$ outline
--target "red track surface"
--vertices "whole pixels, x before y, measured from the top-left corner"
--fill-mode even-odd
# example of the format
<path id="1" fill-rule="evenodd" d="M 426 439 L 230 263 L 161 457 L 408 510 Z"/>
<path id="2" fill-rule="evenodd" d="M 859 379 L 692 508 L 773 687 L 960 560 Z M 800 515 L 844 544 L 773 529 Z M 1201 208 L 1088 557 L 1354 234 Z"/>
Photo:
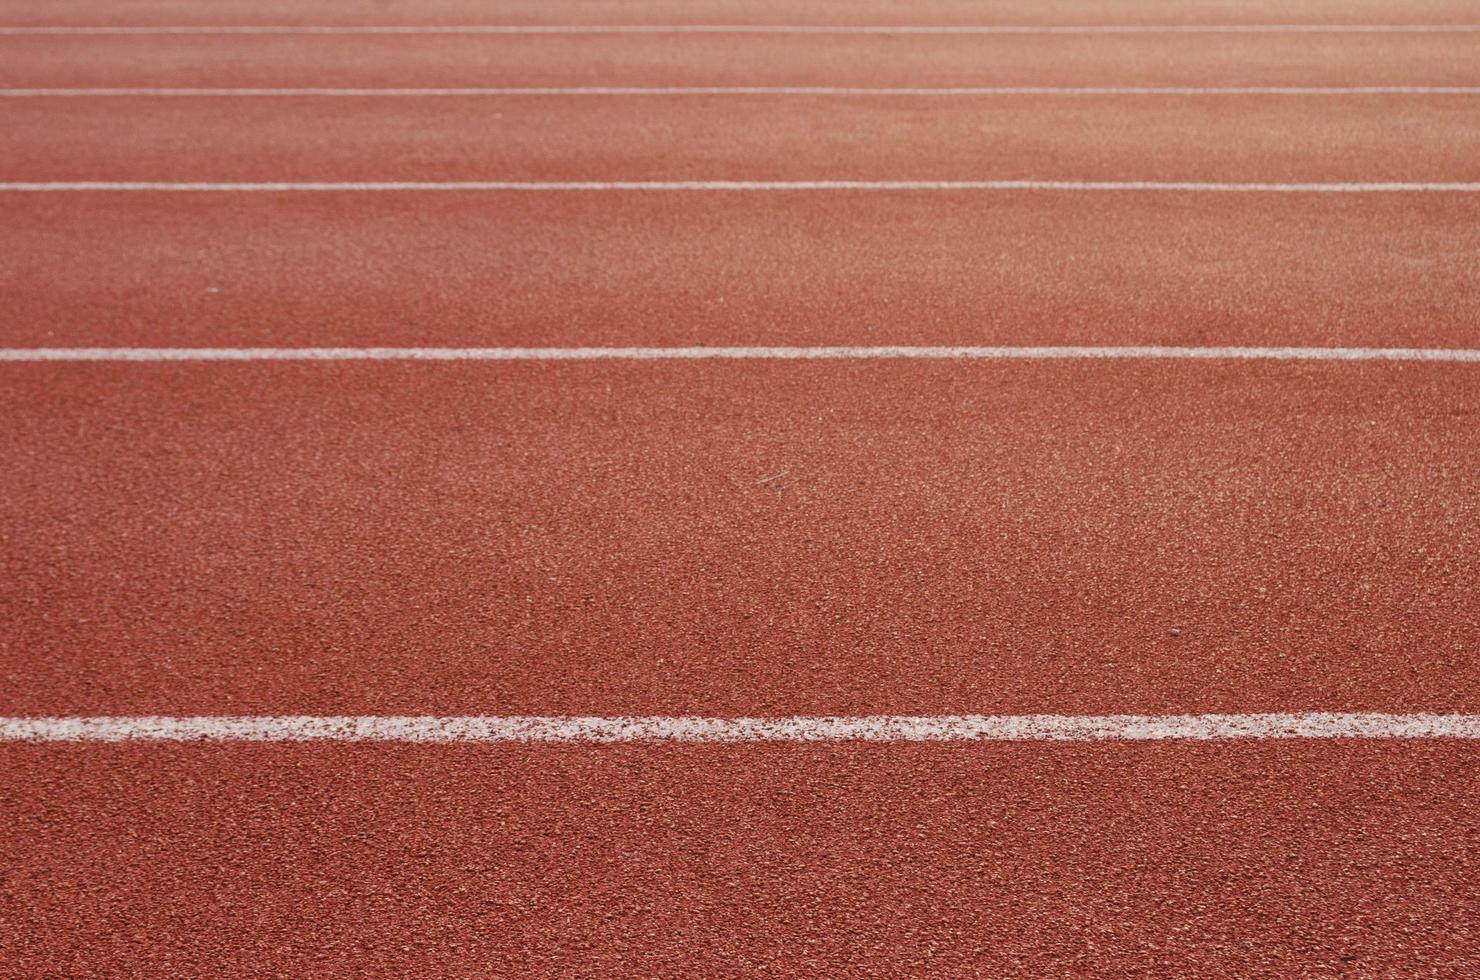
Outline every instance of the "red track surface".
<path id="1" fill-rule="evenodd" d="M 1297 195 L 801 192 L 797 193 L 531 195 L 522 193 L 12 196 L 6 203 L 6 276 L 0 284 L 8 341 L 16 346 L 716 345 L 947 344 L 1118 344 L 1468 347 L 1475 345 L 1480 311 L 1480 195 Z"/>
<path id="2" fill-rule="evenodd" d="M 1297 710 L 1463 710 L 1480 695 L 1470 647 L 1480 625 L 1477 509 L 1470 461 L 1480 456 L 1480 406 L 1471 365 L 725 364 L 642 365 L 8 365 L 2 430 L 20 460 L 2 495 L 26 543 L 10 567 L 8 714 L 671 714 L 1078 713 Z"/>
<path id="3" fill-rule="evenodd" d="M 837 98 L 802 100 L 755 96 L 618 99 L 526 96 L 441 100 L 432 112 L 424 100 L 316 98 L 246 99 L 225 108 L 219 99 L 28 99 L 5 107 L 8 124 L 0 180 L 335 181 L 504 179 L 509 180 L 921 180 L 1014 179 L 1205 181 L 1480 181 L 1480 133 L 1472 100 L 1450 96 L 1350 97 L 1333 114 L 1331 96 L 1201 99 L 1180 97 L 1042 96 L 1003 99 Z"/>
<path id="4" fill-rule="evenodd" d="M 294 0 L 214 0 L 208 5 L 191 0 L 113 0 L 102 10 L 94 0 L 3 0 L 0 4 L 0 24 L 167 25 L 204 24 L 334 25 L 393 24 L 815 24 L 819 25 L 1142 24 L 1415 24 L 1476 23 L 1473 0 L 1412 0 L 1397 11 L 1387 0 L 1308 0 L 1295 9 L 1281 0 L 1138 0 L 1133 9 L 1119 0 L 1049 0 L 1026 7 L 1015 0 L 816 0 L 800 7 L 789 0 L 647 0 L 586 0 L 579 4 L 552 4 L 545 0 L 501 0 L 495 14 L 484 0 L 377 0 L 371 20 L 363 0 L 318 0 L 310 6 Z"/>
<path id="5" fill-rule="evenodd" d="M 0 364 L 0 714 L 824 714 L 1345 710 L 1473 712 L 1479 708 L 1480 378 L 1472 364 L 1036 362 L 1032 363 Z M 0 744 L 0 976 L 853 974 L 1470 975 L 1480 970 L 1478 743 L 1341 740 L 1207 744 L 434 746 Z M 1111 344 L 1477 347 L 1480 196 L 953 193 L 0 195 L 0 346 Z M 1263 181 L 1480 180 L 1474 97 L 1012 97 L 977 98 L 0 99 L 0 180 L 1085 179 Z M 1480 85 L 1480 34 L 1107 36 L 0 37 L 0 86 L 1004 85 Z M 563 6 L 501 2 L 498 23 L 1124 24 L 1480 23 L 1474 2 L 1211 2 L 1079 3 L 610 0 Z M 0 2 L 0 24 L 365 24 L 361 2 Z M 376 24 L 492 23 L 485 2 L 377 3 Z"/>
<path id="6" fill-rule="evenodd" d="M 12 880 L 8 969 L 82 976 L 107 963 L 119 974 L 505 975 L 1127 975 L 1466 975 L 1480 968 L 1473 908 L 1479 903 L 1476 751 L 1466 745 L 1365 743 L 1337 744 L 487 748 L 247 746 L 0 747 L 8 782 L 0 860 L 46 873 Z"/>
<path id="7" fill-rule="evenodd" d="M 665 35 L 470 36 L 466 35 L 348 36 L 0 37 L 0 86 L 418 87 L 589 86 L 1253 86 L 1476 85 L 1480 80 L 1474 37 L 1461 34 L 1359 35 L 1228 35 L 1191 42 L 1183 35 L 1126 35 L 1109 44 L 1104 37 L 1072 35 L 976 36 L 760 36 L 696 35 L 680 41 Z M 793 6 L 781 20 L 792 23 L 803 10 Z M 776 115 L 790 114 L 782 103 Z"/>

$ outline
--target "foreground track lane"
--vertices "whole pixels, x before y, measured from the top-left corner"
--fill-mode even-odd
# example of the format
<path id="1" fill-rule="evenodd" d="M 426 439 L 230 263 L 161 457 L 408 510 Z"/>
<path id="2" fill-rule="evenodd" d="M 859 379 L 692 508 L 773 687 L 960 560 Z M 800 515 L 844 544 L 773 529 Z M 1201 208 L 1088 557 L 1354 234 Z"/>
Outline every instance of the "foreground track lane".
<path id="1" fill-rule="evenodd" d="M 1480 316 L 1480 195 L 1310 195 L 792 192 L 740 194 L 129 194 L 5 195 L 0 240 L 0 346 L 677 346 L 881 344 L 1477 347 Z"/>
<path id="2" fill-rule="evenodd" d="M 808 100 L 758 96 L 445 98 L 430 107 L 421 100 L 291 97 L 276 99 L 6 99 L 0 106 L 8 140 L 0 162 L 0 181 L 412 181 L 827 180 L 1061 179 L 1066 180 L 1288 182 L 1473 181 L 1480 178 L 1480 130 L 1471 99 L 1446 95 L 1346 97 L 1333 115 L 1328 96 L 1213 97 L 1033 96 L 922 100 L 914 97 L 830 97 Z"/>
<path id="3" fill-rule="evenodd" d="M 19 464 L 5 477 L 5 715 L 198 714 L 1082 714 L 1342 710 L 1467 712 L 1480 700 L 1474 653 L 1479 526 L 1469 461 L 1480 452 L 1474 365 L 1245 363 L 722 363 L 667 364 L 12 364 L 3 366 L 5 435 Z"/>
<path id="4" fill-rule="evenodd" d="M 0 746 L 0 858 L 12 870 L 0 943 L 7 964 L 23 973 L 242 973 L 412 973 L 416 974 L 622 972 L 671 977 L 713 971 L 1041 974 L 1154 972 L 1191 976 L 1278 974 L 1463 975 L 1480 967 L 1474 919 L 1454 912 L 1480 904 L 1477 750 L 1473 744 L 1354 742 L 1312 744 L 680 746 Z"/>
<path id="5" fill-rule="evenodd" d="M 590 0 L 577 4 L 552 5 L 545 0 L 501 0 L 493 18 L 488 4 L 479 0 L 384 0 L 375 4 L 373 20 L 360 0 L 322 0 L 309 7 L 291 0 L 215 0 L 207 5 L 194 0 L 112 0 L 103 8 L 90 0 L 0 0 L 0 24 L 236 25 L 241 24 L 553 24 L 955 24 L 1260 24 L 1283 23 L 1383 25 L 1395 23 L 1444 24 L 1480 22 L 1475 0 L 1418 0 L 1405 4 L 1399 18 L 1387 0 L 1308 0 L 1295 9 L 1277 0 L 1230 4 L 1223 0 L 1152 0 L 1129 6 L 1114 0 L 1052 0 L 1027 7 L 1010 0 L 922 0 L 905 6 L 890 0 L 819 0 L 802 6 L 783 0 Z"/>
<path id="6" fill-rule="evenodd" d="M 1235 86 L 1474 85 L 1480 82 L 1480 34 L 1280 34 L 1200 36 L 1150 35 L 991 35 L 891 36 L 803 35 L 460 35 L 0 36 L 0 87 L 231 87 L 798 86 L 934 87 L 981 86 Z"/>

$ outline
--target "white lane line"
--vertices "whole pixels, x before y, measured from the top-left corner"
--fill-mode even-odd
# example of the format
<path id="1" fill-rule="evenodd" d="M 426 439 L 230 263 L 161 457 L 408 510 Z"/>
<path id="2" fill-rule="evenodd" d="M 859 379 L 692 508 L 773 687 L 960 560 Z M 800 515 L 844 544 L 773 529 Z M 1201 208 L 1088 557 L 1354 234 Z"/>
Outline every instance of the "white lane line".
<path id="1" fill-rule="evenodd" d="M 1102 715 L 782 717 L 778 718 L 461 716 L 358 717 L 346 716 L 228 717 L 104 717 L 0 718 L 0 742 L 244 741 L 255 742 L 333 741 L 338 742 L 712 742 L 1119 741 L 1348 738 L 1383 739 L 1480 738 L 1480 715 L 1310 712 L 1276 714 Z"/>
<path id="2" fill-rule="evenodd" d="M 993 347 L 953 346 L 879 346 L 765 347 L 434 348 L 430 347 L 298 348 L 0 348 L 0 362 L 311 361 L 482 361 L 713 360 L 885 360 L 889 359 L 1024 360 L 1084 359 L 1175 360 L 1377 361 L 1480 362 L 1480 349 L 1404 348 L 1091 346 Z"/>
<path id="3" fill-rule="evenodd" d="M 996 96 L 1253 96 L 1478 95 L 1480 86 L 1372 86 L 1326 87 L 1274 86 L 1218 87 L 1047 87 L 1043 86 L 939 87 L 692 86 L 688 87 L 483 87 L 393 88 L 0 88 L 0 98 L 105 97 L 506 97 L 531 96 L 849 96 L 946 97 Z"/>
<path id="4" fill-rule="evenodd" d="M 1258 34 L 1281 33 L 1436 34 L 1480 32 L 1480 24 L 1273 24 L 1227 25 L 772 25 L 712 24 L 660 25 L 633 24 L 625 25 L 162 25 L 154 26 L 80 25 L 0 26 L 0 35 L 227 35 L 482 34 L 749 34 L 914 35 L 1129 34 Z"/>
<path id="5" fill-rule="evenodd" d="M 517 192 L 676 191 L 710 191 L 739 192 L 854 190 L 875 191 L 998 191 L 1011 190 L 1212 192 L 1219 193 L 1398 193 L 1421 192 L 1480 193 L 1480 182 L 1244 183 L 1172 181 L 967 180 L 883 181 L 853 180 L 780 181 L 705 180 L 697 181 L 458 181 L 254 182 L 74 181 L 0 181 L 0 192 L 37 193 L 93 192 L 272 193 L 331 192 L 513 191 Z"/>

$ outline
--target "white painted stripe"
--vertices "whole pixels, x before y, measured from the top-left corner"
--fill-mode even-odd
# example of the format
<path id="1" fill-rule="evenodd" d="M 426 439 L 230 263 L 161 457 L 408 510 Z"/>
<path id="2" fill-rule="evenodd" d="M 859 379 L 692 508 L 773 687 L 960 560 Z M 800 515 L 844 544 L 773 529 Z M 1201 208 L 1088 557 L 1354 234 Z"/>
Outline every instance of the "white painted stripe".
<path id="1" fill-rule="evenodd" d="M 1269 24 L 1233 25 L 766 25 L 720 24 L 656 25 L 631 24 L 627 25 L 170 25 L 146 26 L 88 25 L 0 26 L 0 35 L 222 35 L 489 34 L 733 34 L 914 35 L 1129 34 L 1256 34 L 1283 33 L 1434 34 L 1480 32 L 1480 24 Z"/>
<path id="2" fill-rule="evenodd" d="M 1311 712 L 1277 714 L 1105 715 L 783 717 L 779 718 L 471 716 L 351 717 L 292 716 L 280 717 L 104 717 L 0 718 L 0 742 L 238 741 L 261 742 L 335 741 L 340 742 L 724 742 L 1113 741 L 1375 738 L 1480 738 L 1480 715 Z"/>
<path id="3" fill-rule="evenodd" d="M 913 181 L 822 180 L 818 181 L 752 181 L 730 180 L 679 181 L 495 181 L 225 182 L 97 181 L 0 182 L 0 192 L 47 193 L 78 192 L 221 192 L 238 193 L 485 191 L 547 192 L 596 191 L 715 191 L 738 192 L 853 190 L 882 191 L 998 191 L 1009 190 L 1213 192 L 1244 193 L 1394 193 L 1423 192 L 1480 193 L 1480 182 L 1254 183 L 1166 181 L 967 180 Z"/>
<path id="4" fill-rule="evenodd" d="M 909 97 L 1037 96 L 1252 96 L 1478 95 L 1480 86 L 1372 86 L 1326 87 L 1274 86 L 1218 87 L 1066 87 L 1027 86 L 914 88 L 910 87 L 718 86 L 663 87 L 483 87 L 435 88 L 0 88 L 0 98 L 94 97 L 380 97 L 659 96 L 886 96 Z"/>
<path id="5" fill-rule="evenodd" d="M 884 360 L 891 359 L 1024 360 L 1082 359 L 1187 360 L 1369 361 L 1480 362 L 1480 349 L 1406 348 L 1227 347 L 1111 346 L 981 347 L 961 346 L 887 346 L 755 347 L 417 348 L 20 348 L 0 349 L 0 362 L 304 361 L 488 361 L 705 360 Z"/>

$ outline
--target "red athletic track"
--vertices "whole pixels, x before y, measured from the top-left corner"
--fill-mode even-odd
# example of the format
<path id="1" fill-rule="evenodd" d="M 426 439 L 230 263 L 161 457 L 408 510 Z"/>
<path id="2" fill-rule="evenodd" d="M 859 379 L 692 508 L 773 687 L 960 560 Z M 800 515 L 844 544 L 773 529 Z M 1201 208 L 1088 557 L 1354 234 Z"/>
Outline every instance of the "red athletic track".
<path id="1" fill-rule="evenodd" d="M 456 976 L 1013 975 L 1034 976 L 1468 976 L 1480 969 L 1477 751 L 1471 743 L 1297 743 L 1293 744 L 433 747 L 355 746 L 0 746 L 9 788 L 0 798 L 0 864 L 33 871 L 12 877 L 0 947 L 11 975 L 169 975 Z"/>
<path id="2" fill-rule="evenodd" d="M 1287 195 L 872 192 L 759 193 L 70 194 L 0 196 L 0 325 L 13 346 L 720 345 L 945 344 L 1117 344 L 1479 347 L 1480 194 Z"/>
<path id="3" fill-rule="evenodd" d="M 947 713 L 1479 710 L 1480 372 L 1473 364 L 1094 362 L 0 364 L 0 715 L 126 713 Z M 1469 976 L 1480 972 L 1480 744 L 1438 741 L 892 745 L 0 745 L 0 976 L 311 975 L 1270 975 Z M 1119 344 L 1480 347 L 1480 194 L 600 193 L 585 194 L 0 194 L 0 346 Z M 1051 98 L 0 99 L 0 180 L 1118 179 L 1340 181 L 1480 179 L 1473 96 Z M 0 37 L 2 86 L 1013 85 L 1480 85 L 1480 34 L 1168 36 Z M 1149 0 L 1138 2 L 663 0 L 399 0 L 374 4 L 374 23 L 1047 24 L 1480 23 L 1476 2 Z M 0 0 L 0 24 L 364 24 L 362 0 Z"/>
<path id="4" fill-rule="evenodd" d="M 20 464 L 3 479 L 7 523 L 21 531 L 8 559 L 4 714 L 740 714 L 1159 713 L 1286 710 L 1466 710 L 1480 695 L 1473 659 L 1480 538 L 1472 461 L 1480 456 L 1480 390 L 1473 365 L 1027 363 L 723 363 L 663 364 L 8 365 L 0 429 Z"/>
<path id="5" fill-rule="evenodd" d="M 528 35 L 4 37 L 0 35 L 0 87 L 85 87 L 174 86 L 241 87 L 778 86 L 950 87 L 955 86 L 1341 86 L 1408 85 L 1472 86 L 1480 84 L 1480 38 L 1473 34 L 1262 34 L 1203 36 L 1167 35 L 853 36 L 783 35 L 733 36 L 732 35 Z M 1340 101 L 1320 108 L 1342 110 Z M 791 112 L 780 103 L 777 115 Z"/>
<path id="6" fill-rule="evenodd" d="M 953 99 L 873 96 L 803 100 L 761 96 L 606 98 L 568 97 L 447 98 L 432 108 L 420 100 L 366 98 L 196 99 L 18 99 L 0 108 L 8 124 L 0 180 L 321 181 L 433 180 L 913 180 L 1014 179 L 1208 181 L 1480 181 L 1480 127 L 1473 97 L 1407 96 L 1344 97 L 1334 112 L 1330 96 L 1198 99 L 1177 97 L 1065 96 Z"/>
<path id="7" fill-rule="evenodd" d="M 1283 0 L 1137 0 L 1133 5 L 1119 0 L 1046 0 L 1028 6 L 1014 0 L 818 0 L 803 4 L 782 0 L 584 0 L 579 3 L 552 3 L 547 0 L 500 0 L 495 9 L 484 0 L 377 0 L 371 12 L 363 0 L 315 0 L 314 4 L 283 0 L 111 0 L 103 7 L 93 0 L 0 0 L 0 24 L 31 25 L 339 24 L 344 25 L 389 24 L 815 24 L 819 25 L 1148 24 L 1480 24 L 1474 0 L 1409 0 L 1398 9 L 1388 0 L 1304 0 L 1296 9 Z"/>

